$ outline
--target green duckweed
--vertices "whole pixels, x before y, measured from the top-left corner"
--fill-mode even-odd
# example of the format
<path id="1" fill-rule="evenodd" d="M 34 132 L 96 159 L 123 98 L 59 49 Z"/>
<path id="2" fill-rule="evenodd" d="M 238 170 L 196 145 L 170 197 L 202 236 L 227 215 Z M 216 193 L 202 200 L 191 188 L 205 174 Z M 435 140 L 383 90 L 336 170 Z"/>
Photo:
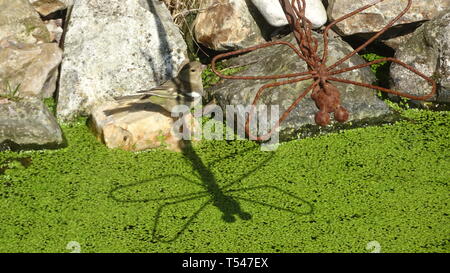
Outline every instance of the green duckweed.
<path id="1" fill-rule="evenodd" d="M 158 150 L 135 153 L 118 150 L 109 150 L 95 139 L 83 122 L 62 125 L 68 145 L 65 149 L 0 153 L 0 252 L 71 252 L 66 247 L 71 240 L 78 242 L 83 252 L 370 252 L 365 248 L 370 241 L 378 241 L 382 252 L 450 252 L 449 240 L 450 112 L 435 112 L 420 110 L 404 110 L 404 119 L 392 125 L 356 129 L 284 143 L 274 152 L 262 152 L 254 141 L 203 141 L 187 148 L 181 153 Z"/>

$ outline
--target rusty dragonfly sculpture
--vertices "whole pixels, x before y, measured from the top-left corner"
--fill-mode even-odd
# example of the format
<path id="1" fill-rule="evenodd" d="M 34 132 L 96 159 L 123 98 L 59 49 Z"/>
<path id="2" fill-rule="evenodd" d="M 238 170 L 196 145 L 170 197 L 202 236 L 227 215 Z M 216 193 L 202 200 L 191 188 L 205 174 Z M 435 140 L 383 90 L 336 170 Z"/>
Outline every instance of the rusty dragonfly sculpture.
<path id="1" fill-rule="evenodd" d="M 337 19 L 326 26 L 323 32 L 323 54 L 318 54 L 319 42 L 313 35 L 312 24 L 305 16 L 306 0 L 279 0 L 298 45 L 297 48 L 294 44 L 284 41 L 274 41 L 243 49 L 217 55 L 213 59 L 211 65 L 215 74 L 224 79 L 255 80 L 283 80 L 266 84 L 259 88 L 252 102 L 252 110 L 246 119 L 245 131 L 251 139 L 259 141 L 267 140 L 276 128 L 287 118 L 290 113 L 308 93 L 312 92 L 311 97 L 319 110 L 315 115 L 315 123 L 324 127 L 329 124 L 331 120 L 330 114 L 334 114 L 334 119 L 339 122 L 348 121 L 349 113 L 346 108 L 341 105 L 340 92 L 333 82 L 339 82 L 377 90 L 414 100 L 426 100 L 434 96 L 436 92 L 436 82 L 413 67 L 397 59 L 389 57 L 379 59 L 362 64 L 340 69 L 338 67 L 377 39 L 398 21 L 410 8 L 413 0 L 408 0 L 407 6 L 393 19 L 385 26 L 364 43 L 333 64 L 327 66 L 329 35 L 330 28 L 341 22 L 385 0 L 376 0 Z M 248 76 L 224 75 L 217 70 L 216 65 L 218 60 L 272 46 L 281 45 L 290 47 L 300 59 L 307 63 L 308 71 L 277 75 Z M 366 67 L 383 62 L 390 62 L 395 63 L 411 71 L 429 83 L 432 88 L 431 92 L 423 96 L 418 96 L 366 83 L 353 81 L 335 77 L 339 74 Z M 261 136 L 256 136 L 251 133 L 249 126 L 256 106 L 263 92 L 267 89 L 313 79 L 313 83 L 299 94 L 295 101 L 290 105 L 271 129 L 265 134 Z"/>

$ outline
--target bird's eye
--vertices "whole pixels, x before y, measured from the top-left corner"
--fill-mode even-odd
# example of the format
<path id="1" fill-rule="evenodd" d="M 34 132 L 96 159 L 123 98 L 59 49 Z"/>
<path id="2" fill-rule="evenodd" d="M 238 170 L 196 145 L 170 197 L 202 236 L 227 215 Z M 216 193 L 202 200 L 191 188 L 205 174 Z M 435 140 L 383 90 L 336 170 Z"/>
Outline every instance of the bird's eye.
<path id="1" fill-rule="evenodd" d="M 197 71 L 194 69 L 189 70 L 192 72 L 193 72 Z"/>

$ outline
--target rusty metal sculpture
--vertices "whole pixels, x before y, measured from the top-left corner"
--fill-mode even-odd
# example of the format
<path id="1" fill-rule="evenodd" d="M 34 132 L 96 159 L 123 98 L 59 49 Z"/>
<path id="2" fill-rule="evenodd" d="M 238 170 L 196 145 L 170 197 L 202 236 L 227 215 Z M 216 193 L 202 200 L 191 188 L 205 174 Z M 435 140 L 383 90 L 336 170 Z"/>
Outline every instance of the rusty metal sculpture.
<path id="1" fill-rule="evenodd" d="M 243 49 L 217 55 L 213 59 L 211 65 L 215 74 L 224 79 L 257 80 L 268 80 L 287 79 L 287 80 L 265 84 L 258 90 L 252 104 L 252 110 L 246 120 L 245 130 L 250 139 L 261 141 L 267 140 L 273 132 L 287 117 L 290 113 L 311 90 L 311 96 L 319 110 L 315 116 L 315 123 L 322 126 L 330 124 L 330 113 L 334 113 L 334 119 L 339 122 L 344 122 L 348 120 L 349 116 L 348 110 L 341 106 L 339 90 L 331 82 L 340 82 L 360 86 L 385 92 L 415 100 L 427 100 L 436 94 L 436 84 L 433 80 L 409 65 L 394 58 L 389 57 L 342 69 L 337 69 L 337 67 L 369 45 L 378 38 L 399 20 L 410 8 L 413 0 L 408 0 L 408 4 L 402 12 L 372 37 L 353 51 L 332 65 L 326 66 L 328 55 L 328 34 L 330 29 L 338 23 L 385 0 L 376 0 L 337 19 L 326 26 L 323 32 L 324 47 L 322 57 L 318 53 L 318 40 L 312 36 L 312 24 L 305 16 L 305 0 L 279 0 L 298 44 L 298 48 L 291 43 L 283 41 L 274 41 Z M 221 74 L 216 67 L 216 62 L 221 59 L 235 55 L 238 55 L 274 45 L 284 45 L 290 47 L 300 59 L 306 62 L 309 71 L 281 75 L 259 76 L 229 76 Z M 402 66 L 426 80 L 432 86 L 432 90 L 429 94 L 422 96 L 417 96 L 369 84 L 338 78 L 336 75 L 382 62 L 392 62 Z M 263 136 L 253 136 L 249 128 L 254 109 L 264 90 L 266 89 L 299 82 L 313 79 L 313 83 L 303 91 L 281 116 L 275 125 Z"/>

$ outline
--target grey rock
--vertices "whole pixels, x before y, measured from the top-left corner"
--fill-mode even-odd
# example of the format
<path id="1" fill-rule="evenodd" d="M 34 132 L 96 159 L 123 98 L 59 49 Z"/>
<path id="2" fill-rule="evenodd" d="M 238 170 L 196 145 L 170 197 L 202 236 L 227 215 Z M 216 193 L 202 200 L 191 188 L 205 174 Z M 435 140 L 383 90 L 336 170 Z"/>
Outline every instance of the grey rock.
<path id="1" fill-rule="evenodd" d="M 429 77 L 432 77 L 438 85 L 437 96 L 433 97 L 430 101 L 443 102 L 450 102 L 450 9 L 448 9 L 439 16 L 418 28 L 412 37 L 397 50 L 395 57 L 400 60 L 410 65 Z M 422 96 L 428 94 L 431 90 L 430 84 L 420 77 L 399 65 L 393 64 L 391 71 L 391 76 L 393 80 L 395 89 L 409 94 Z"/>
<path id="2" fill-rule="evenodd" d="M 38 99 L 34 98 L 23 98 L 15 100 L 0 99 L 0 150 L 14 149 L 54 148 L 63 144 L 63 138 L 61 130 L 54 116 L 49 111 L 45 105 Z"/>
<path id="3" fill-rule="evenodd" d="M 58 96 L 57 117 L 61 120 L 66 121 L 74 118 L 78 115 L 89 115 L 93 107 L 97 106 L 114 97 L 133 93 L 139 90 L 147 89 L 158 85 L 177 75 L 178 71 L 187 60 L 186 45 L 178 29 L 173 22 L 170 14 L 163 2 L 152 0 L 130 0 L 126 1 L 112 0 L 87 0 L 74 2 L 64 41 L 64 56 L 61 68 L 60 88 Z"/>
<path id="4" fill-rule="evenodd" d="M 369 37 L 374 33 L 378 31 L 397 16 L 407 5 L 407 0 L 400 1 L 384 1 L 358 14 L 344 20 L 336 25 L 335 30 L 340 34 L 344 36 L 357 35 L 363 38 Z M 414 0 L 411 7 L 405 15 L 384 35 L 380 39 L 389 46 L 396 48 L 408 39 L 408 35 L 415 30 L 421 22 L 432 19 L 445 9 L 450 7 L 450 0 L 441 0 L 437 1 L 423 0 Z M 328 16 L 331 21 L 368 4 L 373 0 L 363 0 L 359 1 L 349 0 L 329 0 L 328 12 Z"/>
<path id="5" fill-rule="evenodd" d="M 42 98 L 51 97 L 56 89 L 56 81 L 58 74 L 58 67 L 62 58 L 62 51 L 56 43 L 22 44 L 4 42 L 0 44 L 0 95 L 5 92 L 4 87 L 8 85 L 13 88 L 20 86 L 18 95 L 23 96 L 30 96 Z"/>
<path id="6" fill-rule="evenodd" d="M 231 60 L 230 65 L 250 64 L 246 70 L 236 74 L 240 76 L 259 75 L 274 75 L 307 71 L 306 63 L 299 59 L 297 55 L 287 46 L 278 46 L 258 50 Z M 389 117 L 391 112 L 388 106 L 381 100 L 377 98 L 374 91 L 361 87 L 338 83 L 334 84 L 340 90 L 342 105 L 348 109 L 350 115 L 348 124 L 359 125 L 382 121 L 384 117 Z M 343 126 L 334 122 L 326 127 L 318 127 L 314 121 L 314 115 L 318 110 L 309 93 L 290 114 L 280 127 L 280 140 L 288 140 L 323 132 L 332 131 Z M 229 79 L 207 90 L 209 100 L 214 99 L 224 109 L 229 105 L 250 105 L 253 101 L 255 94 L 261 86 L 270 81 L 234 80 Z M 308 80 L 267 90 L 261 97 L 260 103 L 268 105 L 279 105 L 280 115 L 293 103 L 299 94 L 311 84 L 313 80 Z M 353 50 L 350 46 L 338 38 L 331 38 L 329 45 L 329 57 L 327 61 L 327 66 L 332 64 Z M 366 68 L 337 75 L 337 77 L 365 83 L 372 83 L 376 80 L 370 69 Z M 356 55 L 338 67 L 343 68 L 365 63 L 363 59 Z M 319 57 L 323 49 L 321 36 L 315 35 L 319 42 Z M 292 34 L 282 39 L 295 43 Z"/>
<path id="7" fill-rule="evenodd" d="M 38 14 L 27 0 L 0 0 L 0 40 L 11 40 L 23 43 L 29 43 L 31 44 L 39 42 L 50 42 L 50 34 L 46 27 L 40 18 Z"/>

